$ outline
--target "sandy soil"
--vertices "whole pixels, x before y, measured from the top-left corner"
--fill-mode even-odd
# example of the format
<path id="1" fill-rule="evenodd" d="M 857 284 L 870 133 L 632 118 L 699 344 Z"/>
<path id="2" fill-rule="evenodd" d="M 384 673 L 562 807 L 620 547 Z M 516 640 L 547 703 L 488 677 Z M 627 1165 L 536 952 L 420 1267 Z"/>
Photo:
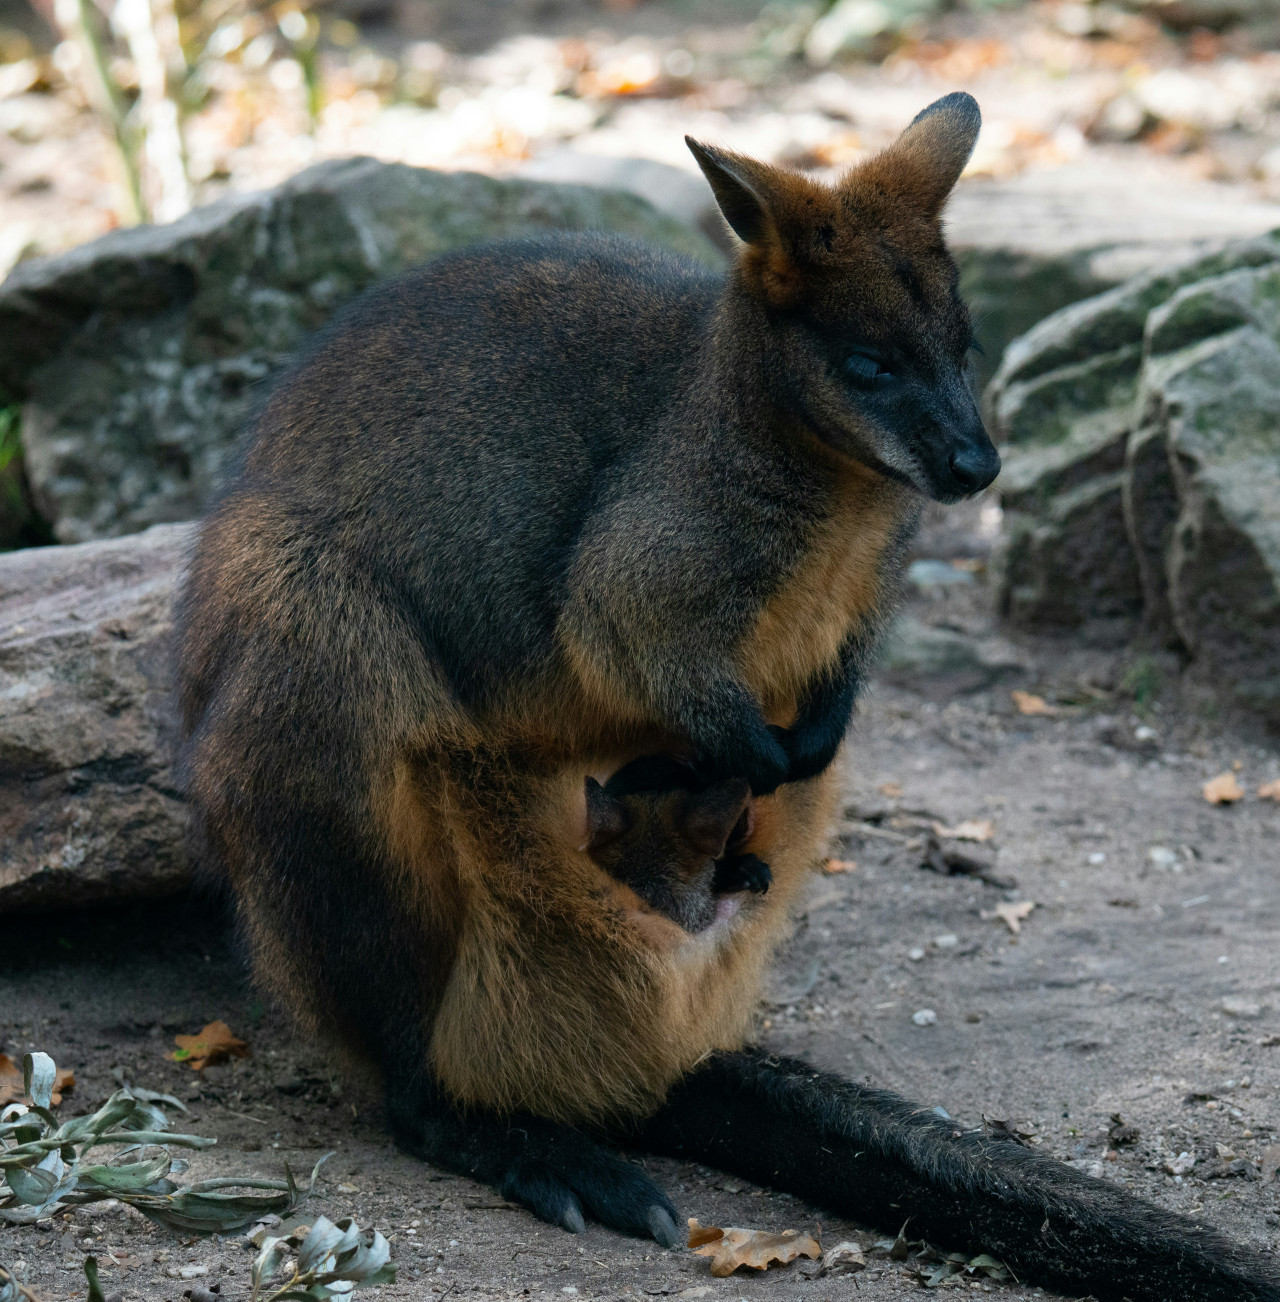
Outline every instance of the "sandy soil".
<path id="1" fill-rule="evenodd" d="M 1252 795 L 1280 772 L 1280 754 L 1243 729 L 1192 716 L 1172 683 L 1142 717 L 1135 711 L 1123 657 L 1066 643 L 1021 643 L 1025 672 L 989 685 L 933 679 L 873 690 L 848 750 L 848 809 L 831 847 L 857 869 L 817 878 L 760 1020 L 765 1044 L 880 1083 L 968 1121 L 1005 1120 L 1060 1157 L 1259 1244 L 1280 1250 L 1280 1182 L 1257 1179 L 1268 1149 L 1280 1142 L 1279 804 Z M 185 1128 L 217 1137 L 218 1147 L 193 1159 L 192 1176 L 303 1171 L 332 1149 L 308 1214 L 352 1215 L 390 1237 L 401 1275 L 383 1298 L 476 1297 L 850 1297 L 852 1281 L 808 1279 L 795 1265 L 749 1278 L 711 1279 L 707 1260 L 592 1228 L 577 1238 L 539 1223 L 482 1187 L 399 1155 L 386 1140 L 376 1089 L 291 1030 L 250 988 L 224 920 L 202 902 L 6 923 L 0 931 L 0 1048 L 14 1056 L 39 1046 L 78 1076 L 63 1113 L 86 1111 L 124 1080 L 177 1092 L 192 1109 Z M 174 1301 L 201 1287 L 228 1299 L 247 1297 L 251 1251 L 242 1239 L 180 1240 L 109 1204 L 0 1234 L 0 1260 L 24 1262 L 44 1298 L 84 1296 L 83 1258 L 91 1249 L 103 1265 L 108 1294 Z M 682 1212 L 713 1224 L 822 1230 L 823 1243 L 879 1237 L 792 1199 L 697 1166 L 648 1160 Z M 921 821 L 993 820 L 996 875 L 1018 883 L 1006 889 L 925 869 L 910 838 Z M 252 1058 L 196 1073 L 165 1058 L 174 1037 L 218 1017 L 251 1042 Z M 932 589 L 911 599 L 915 615 L 936 625 L 985 632 L 990 618 L 980 582 Z M 855 1289 L 868 1302 L 904 1296 L 919 1284 L 879 1252 Z M 1228 808 L 1205 803 L 1200 784 L 1238 762 L 1247 798 Z M 941 526 L 924 536 L 926 554 L 978 551 L 973 538 Z M 1012 707 L 1010 688 L 1038 691 L 1060 712 L 1027 718 Z M 1035 901 L 1018 937 L 992 914 L 1000 902 Z M 1116 1112 L 1142 1132 L 1136 1143 L 1113 1150 L 1105 1136 Z M 1174 1177 L 1163 1168 L 1182 1152 L 1197 1158 L 1190 1175 Z M 973 1282 L 968 1287 L 1025 1299 L 1037 1290 Z M 937 1022 L 921 1027 L 913 1016 L 928 1008 Z"/>

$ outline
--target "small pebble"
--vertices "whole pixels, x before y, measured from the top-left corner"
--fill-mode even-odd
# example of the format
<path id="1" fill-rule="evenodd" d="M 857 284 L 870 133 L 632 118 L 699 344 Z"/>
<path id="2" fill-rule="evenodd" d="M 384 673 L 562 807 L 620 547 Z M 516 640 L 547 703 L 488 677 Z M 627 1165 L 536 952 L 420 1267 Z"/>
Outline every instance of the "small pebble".
<path id="1" fill-rule="evenodd" d="M 1107 857 L 1105 852 L 1097 851 L 1089 854 L 1088 859 L 1089 864 L 1096 866 L 1105 863 Z"/>
<path id="2" fill-rule="evenodd" d="M 958 944 L 958 937 L 954 934 L 948 933 L 939 935 L 934 938 L 934 943 L 936 947 L 944 949 L 955 948 Z"/>
<path id="3" fill-rule="evenodd" d="M 918 1026 L 928 1026 L 936 1024 L 937 1020 L 937 1015 L 935 1011 L 931 1009 L 921 1009 L 914 1013 L 912 1017 L 912 1022 Z"/>
<path id="4" fill-rule="evenodd" d="M 917 962 L 923 960 L 925 956 L 925 950 L 920 947 L 914 947 L 908 951 L 908 957 L 910 961 Z"/>

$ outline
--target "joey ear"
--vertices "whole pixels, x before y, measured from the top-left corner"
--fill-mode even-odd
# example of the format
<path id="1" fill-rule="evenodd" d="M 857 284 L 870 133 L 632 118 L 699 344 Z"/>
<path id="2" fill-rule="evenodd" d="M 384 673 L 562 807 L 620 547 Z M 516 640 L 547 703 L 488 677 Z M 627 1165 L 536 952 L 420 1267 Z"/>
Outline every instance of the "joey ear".
<path id="1" fill-rule="evenodd" d="M 750 785 L 745 779 L 726 779 L 690 797 L 684 816 L 682 826 L 685 836 L 695 848 L 717 858 L 724 853 L 730 836 L 748 805 L 750 797 Z"/>
<path id="2" fill-rule="evenodd" d="M 919 113 L 882 157 L 890 167 L 890 179 L 895 189 L 931 218 L 937 217 L 971 156 L 981 128 L 981 112 L 976 99 L 964 92 L 954 92 L 935 101 Z"/>
<path id="3" fill-rule="evenodd" d="M 629 830 L 630 820 L 627 810 L 620 801 L 608 794 L 595 778 L 587 776 L 585 780 L 585 790 L 587 821 L 587 839 L 584 848 L 589 853 L 597 852 L 618 839 Z"/>
<path id="4" fill-rule="evenodd" d="M 685 141 L 711 187 L 720 210 L 732 230 L 747 244 L 759 243 L 767 238 L 773 228 L 766 201 L 758 186 L 752 186 L 746 160 L 735 154 L 705 145 L 686 135 Z"/>

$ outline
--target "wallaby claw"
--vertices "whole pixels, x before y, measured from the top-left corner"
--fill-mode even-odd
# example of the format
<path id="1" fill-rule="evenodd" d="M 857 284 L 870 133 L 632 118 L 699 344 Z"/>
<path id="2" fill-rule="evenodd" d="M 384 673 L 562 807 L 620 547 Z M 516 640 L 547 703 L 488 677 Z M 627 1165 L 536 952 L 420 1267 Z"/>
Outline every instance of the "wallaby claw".
<path id="1" fill-rule="evenodd" d="M 682 1238 L 672 1217 L 666 1209 L 656 1203 L 648 1209 L 646 1220 L 652 1236 L 663 1248 L 672 1249 L 682 1245 Z"/>
<path id="2" fill-rule="evenodd" d="M 561 1216 L 560 1223 L 563 1229 L 575 1235 L 585 1231 L 585 1219 L 581 1208 L 575 1198 L 565 1208 Z"/>

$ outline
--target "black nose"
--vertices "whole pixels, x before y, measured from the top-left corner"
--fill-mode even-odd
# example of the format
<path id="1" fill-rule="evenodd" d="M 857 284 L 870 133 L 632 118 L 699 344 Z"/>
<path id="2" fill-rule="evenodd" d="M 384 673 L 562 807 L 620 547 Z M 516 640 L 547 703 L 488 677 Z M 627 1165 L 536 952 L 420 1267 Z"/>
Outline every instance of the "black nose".
<path id="1" fill-rule="evenodd" d="M 951 474 L 958 487 L 966 494 L 976 493 L 991 484 L 999 473 L 1001 464 L 999 456 L 994 447 L 989 444 L 985 446 L 969 446 L 951 455 L 949 466 Z"/>

